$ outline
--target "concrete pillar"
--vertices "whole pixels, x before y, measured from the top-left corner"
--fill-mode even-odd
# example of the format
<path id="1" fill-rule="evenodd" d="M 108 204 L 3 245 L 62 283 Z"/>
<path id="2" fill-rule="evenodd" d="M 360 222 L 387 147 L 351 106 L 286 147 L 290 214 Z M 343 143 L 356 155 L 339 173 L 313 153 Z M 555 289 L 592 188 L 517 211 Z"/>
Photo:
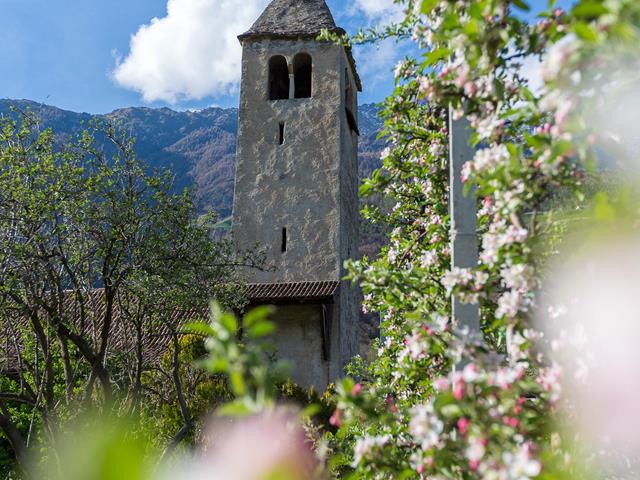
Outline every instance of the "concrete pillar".
<path id="1" fill-rule="evenodd" d="M 471 188 L 468 193 L 464 195 L 464 186 L 461 179 L 462 166 L 468 161 L 472 160 L 475 152 L 470 143 L 471 128 L 466 117 L 455 121 L 450 108 L 449 114 L 450 170 L 450 205 L 452 267 L 469 268 L 476 268 L 478 263 L 477 214 L 477 206 L 475 194 L 475 188 Z M 479 304 L 464 304 L 457 299 L 453 299 L 452 312 L 453 320 L 458 326 L 468 326 L 471 332 L 480 332 Z"/>

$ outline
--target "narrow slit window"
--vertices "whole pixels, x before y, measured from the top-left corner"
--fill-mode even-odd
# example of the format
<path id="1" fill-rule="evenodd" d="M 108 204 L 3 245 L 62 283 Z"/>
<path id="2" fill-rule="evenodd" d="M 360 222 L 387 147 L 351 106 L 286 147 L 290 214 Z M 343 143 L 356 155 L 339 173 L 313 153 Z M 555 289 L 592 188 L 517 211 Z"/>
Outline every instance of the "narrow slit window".
<path id="1" fill-rule="evenodd" d="M 284 228 L 282 230 L 282 238 L 281 249 L 282 253 L 286 252 L 287 250 L 287 230 L 288 229 Z"/>
<path id="2" fill-rule="evenodd" d="M 285 130 L 285 124 L 284 122 L 280 122 L 279 125 L 279 145 L 283 145 L 284 144 L 285 136 L 284 138 Z"/>

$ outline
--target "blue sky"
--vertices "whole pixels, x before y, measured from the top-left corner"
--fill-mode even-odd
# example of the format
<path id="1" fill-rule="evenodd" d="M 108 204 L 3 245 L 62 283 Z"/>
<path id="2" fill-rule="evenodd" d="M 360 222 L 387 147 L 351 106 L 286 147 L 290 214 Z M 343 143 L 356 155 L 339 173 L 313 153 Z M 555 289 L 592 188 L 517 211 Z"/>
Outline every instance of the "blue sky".
<path id="1" fill-rule="evenodd" d="M 0 98 L 25 98 L 71 110 L 101 113 L 131 105 L 166 106 L 182 109 L 217 105 L 226 107 L 237 105 L 238 49 L 234 36 L 250 26 L 268 0 L 0 0 Z M 380 101 L 392 89 L 392 67 L 407 51 L 392 42 L 378 48 L 370 47 L 355 52 L 365 88 L 360 102 Z M 338 24 L 353 32 L 359 27 L 392 17 L 394 12 L 391 0 L 327 0 Z"/>

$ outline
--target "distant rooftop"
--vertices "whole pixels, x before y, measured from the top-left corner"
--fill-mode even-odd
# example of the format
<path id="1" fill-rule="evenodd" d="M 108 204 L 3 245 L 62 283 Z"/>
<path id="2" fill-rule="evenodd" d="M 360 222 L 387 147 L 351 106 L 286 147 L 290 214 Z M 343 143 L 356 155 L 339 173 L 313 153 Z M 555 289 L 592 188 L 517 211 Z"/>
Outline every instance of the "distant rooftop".
<path id="1" fill-rule="evenodd" d="M 324 0 L 273 0 L 249 30 L 238 37 L 242 40 L 255 37 L 315 37 L 324 29 L 334 32 L 345 32 L 338 28 L 329 9 Z"/>

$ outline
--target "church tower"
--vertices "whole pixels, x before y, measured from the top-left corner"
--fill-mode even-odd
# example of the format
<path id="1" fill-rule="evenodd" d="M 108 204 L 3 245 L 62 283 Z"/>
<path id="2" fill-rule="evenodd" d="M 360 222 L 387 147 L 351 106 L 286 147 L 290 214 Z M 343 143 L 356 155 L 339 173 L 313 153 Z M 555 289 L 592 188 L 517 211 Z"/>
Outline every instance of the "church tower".
<path id="1" fill-rule="evenodd" d="M 293 362 L 293 380 L 301 384 L 321 389 L 341 375 L 344 364 L 358 351 L 359 296 L 355 288 L 343 280 L 345 260 L 358 257 L 358 229 L 357 94 L 361 86 L 350 49 L 315 39 L 323 29 L 342 34 L 324 0 L 273 0 L 249 31 L 239 36 L 243 49 L 233 229 L 235 240 L 242 249 L 257 245 L 266 251 L 269 271 L 251 273 L 249 295 L 252 304 L 273 304 L 277 306 L 275 317 L 278 329 L 274 339 L 280 356 Z"/>

